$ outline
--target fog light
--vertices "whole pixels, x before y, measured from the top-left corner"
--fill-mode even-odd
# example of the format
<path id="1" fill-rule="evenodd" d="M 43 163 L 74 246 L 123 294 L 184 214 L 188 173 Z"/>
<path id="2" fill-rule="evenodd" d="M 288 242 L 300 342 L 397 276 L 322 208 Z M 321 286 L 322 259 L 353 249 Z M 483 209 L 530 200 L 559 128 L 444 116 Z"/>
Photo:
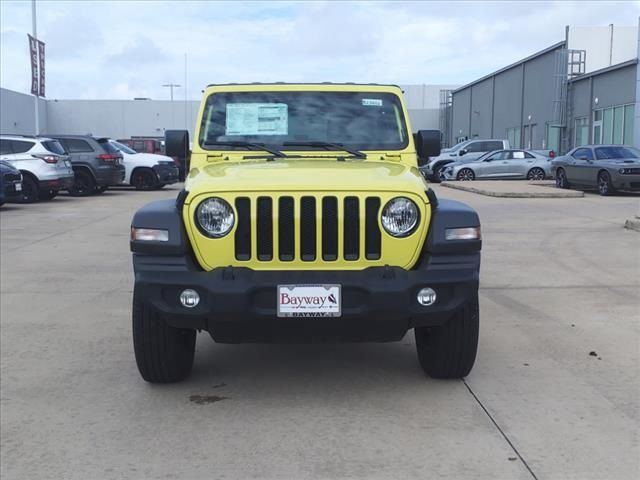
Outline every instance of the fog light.
<path id="1" fill-rule="evenodd" d="M 198 294 L 195 290 L 189 289 L 185 289 L 180 295 L 180 301 L 183 306 L 187 308 L 192 308 L 198 305 L 200 299 Z"/>
<path id="2" fill-rule="evenodd" d="M 436 292 L 431 288 L 427 287 L 420 290 L 417 295 L 417 300 L 420 305 L 425 306 L 430 306 L 434 304 L 436 300 Z"/>

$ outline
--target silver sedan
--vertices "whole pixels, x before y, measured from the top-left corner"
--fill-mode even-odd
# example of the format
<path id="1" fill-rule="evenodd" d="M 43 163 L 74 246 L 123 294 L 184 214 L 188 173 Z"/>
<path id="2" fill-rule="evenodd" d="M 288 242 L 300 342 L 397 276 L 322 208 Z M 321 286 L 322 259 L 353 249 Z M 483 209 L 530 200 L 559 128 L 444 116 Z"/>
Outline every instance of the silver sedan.
<path id="1" fill-rule="evenodd" d="M 543 180 L 552 176 L 550 171 L 551 165 L 550 158 L 529 150 L 498 150 L 487 153 L 471 162 L 458 161 L 445 166 L 441 172 L 441 180 L 461 180 L 465 181 L 479 179 L 516 179 Z"/>

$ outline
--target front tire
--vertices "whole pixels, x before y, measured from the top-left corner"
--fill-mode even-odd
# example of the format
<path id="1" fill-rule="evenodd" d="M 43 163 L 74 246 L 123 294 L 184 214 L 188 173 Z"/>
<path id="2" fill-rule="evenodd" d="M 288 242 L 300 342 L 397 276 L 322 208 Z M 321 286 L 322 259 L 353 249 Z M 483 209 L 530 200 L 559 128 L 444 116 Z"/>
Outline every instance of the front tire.
<path id="1" fill-rule="evenodd" d="M 180 329 L 168 325 L 162 316 L 141 300 L 134 290 L 132 315 L 134 351 L 137 365 L 140 373 L 144 380 L 151 383 L 169 383 L 181 381 L 188 377 L 191 371 L 193 364 L 195 349 L 196 331 L 189 329 Z"/>
<path id="2" fill-rule="evenodd" d="M 477 292 L 467 304 L 443 325 L 436 327 L 416 327 L 414 331 L 419 362 L 425 373 L 434 378 L 443 379 L 464 377 L 469 374 L 475 362 L 478 342 L 479 322 L 479 316 L 478 297 Z"/>
<path id="3" fill-rule="evenodd" d="M 602 170 L 598 175 L 598 191 L 601 196 L 607 196 L 616 192 L 611 182 L 611 178 L 608 172 Z"/>
<path id="4" fill-rule="evenodd" d="M 442 170 L 444 167 L 444 165 L 437 165 L 433 170 L 432 180 L 430 180 L 434 183 L 441 183 L 442 180 L 440 175 Z"/>
<path id="5" fill-rule="evenodd" d="M 473 171 L 471 169 L 467 168 L 462 168 L 458 173 L 456 177 L 458 181 L 471 181 L 475 180 L 475 175 Z"/>
<path id="6" fill-rule="evenodd" d="M 139 169 L 134 171 L 131 177 L 131 184 L 138 190 L 153 190 L 157 188 L 158 182 L 157 178 L 152 170 L 148 169 Z"/>

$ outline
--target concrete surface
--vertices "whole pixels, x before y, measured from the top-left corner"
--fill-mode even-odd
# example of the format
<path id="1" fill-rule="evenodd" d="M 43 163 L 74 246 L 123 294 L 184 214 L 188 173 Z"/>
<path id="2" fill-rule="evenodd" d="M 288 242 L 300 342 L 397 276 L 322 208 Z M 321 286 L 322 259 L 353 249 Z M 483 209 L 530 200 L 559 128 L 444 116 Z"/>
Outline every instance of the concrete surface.
<path id="1" fill-rule="evenodd" d="M 493 197 L 514 198 L 571 198 L 584 197 L 584 192 L 576 190 L 567 190 L 555 188 L 555 181 L 532 181 L 532 182 L 521 180 L 479 180 L 477 181 L 447 181 L 440 183 L 443 187 L 465 191 Z"/>
<path id="2" fill-rule="evenodd" d="M 117 191 L 86 199 L 58 198 L 49 203 L 2 208 L 0 215 L 1 280 L 0 473 L 3 479 L 201 478 L 232 479 L 267 478 L 310 479 L 635 479 L 640 478 L 640 235 L 622 228 L 625 219 L 637 213 L 637 197 L 516 200 L 480 196 L 435 186 L 438 196 L 466 201 L 478 209 L 483 223 L 484 245 L 481 287 L 481 333 L 477 364 L 466 381 L 436 381 L 424 377 L 417 363 L 412 335 L 392 344 L 290 346 L 216 345 L 205 335 L 199 335 L 194 375 L 182 384 L 152 387 L 140 379 L 133 358 L 130 331 L 132 275 L 127 231 L 133 210 L 150 199 L 176 196 L 177 189 L 148 193 Z"/>

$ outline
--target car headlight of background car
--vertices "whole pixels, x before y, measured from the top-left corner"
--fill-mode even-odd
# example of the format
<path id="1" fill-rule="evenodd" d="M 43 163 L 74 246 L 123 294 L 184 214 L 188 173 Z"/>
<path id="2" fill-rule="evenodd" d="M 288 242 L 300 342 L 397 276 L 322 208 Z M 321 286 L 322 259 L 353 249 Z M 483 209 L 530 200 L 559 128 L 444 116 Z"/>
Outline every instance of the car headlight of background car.
<path id="1" fill-rule="evenodd" d="M 617 171 L 621 174 L 640 174 L 640 168 L 621 168 Z"/>
<path id="2" fill-rule="evenodd" d="M 216 197 L 212 197 L 205 200 L 198 205 L 195 215 L 196 223 L 201 232 L 210 237 L 215 238 L 219 238 L 228 234 L 234 226 L 235 221 L 235 217 L 233 209 L 225 200 Z"/>
<path id="3" fill-rule="evenodd" d="M 404 237 L 410 235 L 415 229 L 418 224 L 419 218 L 419 210 L 415 203 L 409 199 L 404 197 L 396 197 L 388 202 L 383 209 L 381 219 L 384 229 L 391 235 L 395 237 Z"/>

